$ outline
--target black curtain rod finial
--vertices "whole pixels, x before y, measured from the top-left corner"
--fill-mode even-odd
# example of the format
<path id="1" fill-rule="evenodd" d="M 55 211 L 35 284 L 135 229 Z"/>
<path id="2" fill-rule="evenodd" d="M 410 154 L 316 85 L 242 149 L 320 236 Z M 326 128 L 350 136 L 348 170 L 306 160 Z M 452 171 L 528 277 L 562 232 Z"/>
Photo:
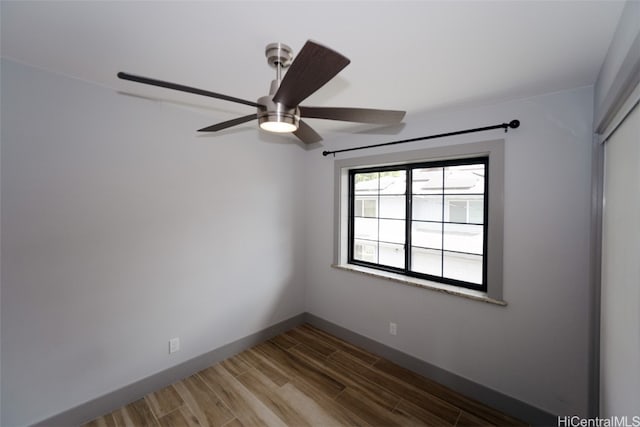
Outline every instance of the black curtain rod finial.
<path id="1" fill-rule="evenodd" d="M 520 121 L 516 119 L 517 120 L 513 120 L 508 123 L 504 123 L 501 125 L 504 129 L 505 133 L 507 133 L 509 129 L 510 128 L 514 129 L 519 127 L 520 125 Z"/>

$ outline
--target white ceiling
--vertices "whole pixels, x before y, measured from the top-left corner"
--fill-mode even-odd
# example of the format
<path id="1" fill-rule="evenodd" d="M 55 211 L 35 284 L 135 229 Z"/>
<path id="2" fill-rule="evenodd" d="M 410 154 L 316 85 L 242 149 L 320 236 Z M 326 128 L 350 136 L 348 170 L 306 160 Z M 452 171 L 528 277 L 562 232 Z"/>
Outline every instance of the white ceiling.
<path id="1" fill-rule="evenodd" d="M 1 55 L 39 68 L 97 83 L 123 92 L 192 104 L 206 109 L 213 122 L 251 113 L 250 107 L 149 87 L 116 79 L 116 72 L 123 71 L 193 86 L 251 100 L 266 94 L 274 72 L 265 61 L 264 46 L 276 41 L 288 44 L 297 52 L 308 38 L 319 42 L 351 58 L 351 64 L 329 83 L 305 101 L 304 105 L 342 106 L 401 109 L 411 114 L 462 104 L 492 102 L 594 84 L 624 6 L 623 1 L 427 1 L 287 2 L 265 1 L 254 2 L 82 1 L 1 1 Z"/>

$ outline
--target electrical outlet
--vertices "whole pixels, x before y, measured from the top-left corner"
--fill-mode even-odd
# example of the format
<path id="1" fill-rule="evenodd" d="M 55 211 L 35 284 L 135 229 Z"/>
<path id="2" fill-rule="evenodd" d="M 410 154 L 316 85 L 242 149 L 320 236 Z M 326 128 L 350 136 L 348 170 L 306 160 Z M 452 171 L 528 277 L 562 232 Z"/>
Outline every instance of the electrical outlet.
<path id="1" fill-rule="evenodd" d="M 397 324 L 393 322 L 390 322 L 389 325 L 389 333 L 392 335 L 397 335 Z"/>
<path id="2" fill-rule="evenodd" d="M 177 337 L 169 340 L 169 352 L 170 354 L 176 352 L 180 350 L 180 341 L 178 337 Z"/>

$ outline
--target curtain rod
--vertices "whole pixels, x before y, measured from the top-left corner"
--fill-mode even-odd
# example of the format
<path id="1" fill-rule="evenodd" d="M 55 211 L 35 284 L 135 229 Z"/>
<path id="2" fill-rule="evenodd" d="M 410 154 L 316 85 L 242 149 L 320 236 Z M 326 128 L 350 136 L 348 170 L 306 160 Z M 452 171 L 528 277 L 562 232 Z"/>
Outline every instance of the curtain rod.
<path id="1" fill-rule="evenodd" d="M 520 125 L 520 120 L 513 120 L 508 123 L 504 123 L 496 125 L 457 131 L 433 135 L 383 143 L 357 147 L 330 151 L 323 151 L 321 155 L 326 156 L 331 154 L 335 155 L 337 153 L 359 150 L 377 147 L 386 146 L 423 140 L 445 137 L 463 134 L 479 132 L 502 128 L 507 132 L 509 128 L 517 129 Z"/>

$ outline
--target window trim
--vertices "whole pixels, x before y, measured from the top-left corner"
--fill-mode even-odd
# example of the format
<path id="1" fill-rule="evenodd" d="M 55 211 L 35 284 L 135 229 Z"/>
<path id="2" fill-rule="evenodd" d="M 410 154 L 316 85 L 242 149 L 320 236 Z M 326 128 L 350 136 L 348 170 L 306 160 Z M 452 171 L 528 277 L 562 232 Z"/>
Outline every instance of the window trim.
<path id="1" fill-rule="evenodd" d="M 469 294 L 474 299 L 480 299 L 504 304 L 503 297 L 503 233 L 504 211 L 504 139 L 449 145 L 416 150 L 334 160 L 334 266 L 353 271 L 361 271 L 371 275 L 387 278 L 399 282 L 443 291 L 453 294 Z M 481 291 L 452 286 L 433 281 L 365 267 L 348 263 L 348 242 L 349 170 L 366 168 L 404 165 L 409 163 L 432 162 L 443 160 L 465 159 L 473 157 L 488 157 L 488 204 L 491 214 L 486 216 L 486 291 Z"/>

